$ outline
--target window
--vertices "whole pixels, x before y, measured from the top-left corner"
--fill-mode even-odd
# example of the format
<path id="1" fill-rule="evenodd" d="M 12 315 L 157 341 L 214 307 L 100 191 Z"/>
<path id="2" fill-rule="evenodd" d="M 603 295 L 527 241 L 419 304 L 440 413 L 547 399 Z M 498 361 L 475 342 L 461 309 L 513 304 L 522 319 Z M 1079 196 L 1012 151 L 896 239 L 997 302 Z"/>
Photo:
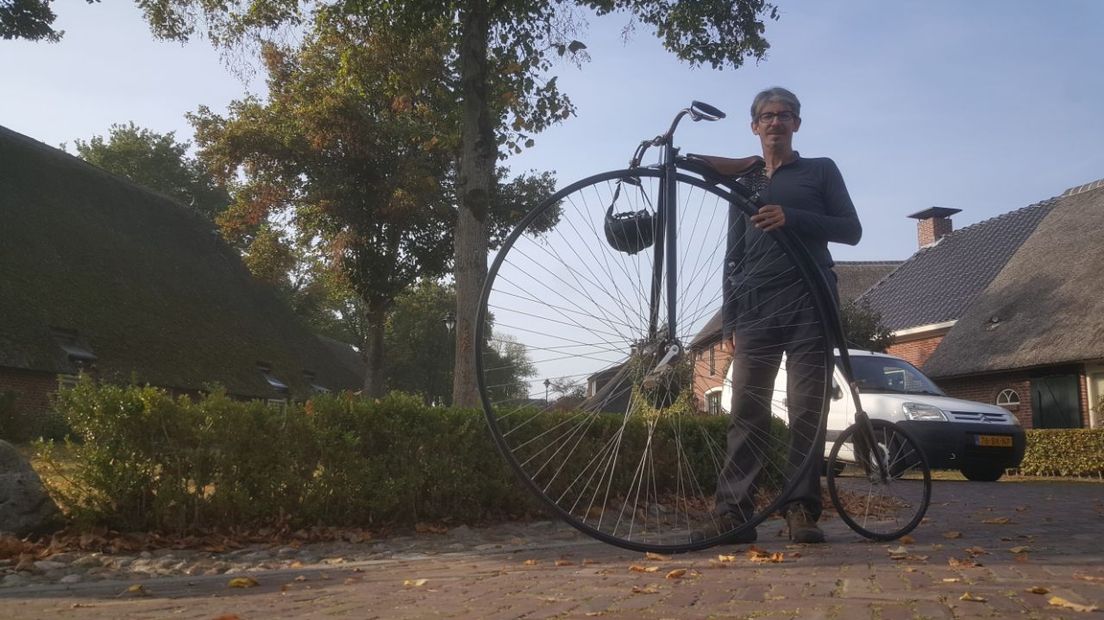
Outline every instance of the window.
<path id="1" fill-rule="evenodd" d="M 289 386 L 278 378 L 272 372 L 271 365 L 264 362 L 257 362 L 257 368 L 268 385 L 279 394 L 286 395 L 290 392 Z"/>
<path id="2" fill-rule="evenodd" d="M 721 415 L 723 412 L 721 405 L 721 395 L 722 393 L 720 389 L 716 389 L 705 394 L 707 413 L 710 415 Z"/>
<path id="3" fill-rule="evenodd" d="M 71 389 L 76 387 L 79 381 L 79 375 L 73 374 L 59 374 L 57 377 L 59 389 Z"/>
<path id="4" fill-rule="evenodd" d="M 709 347 L 709 375 L 712 376 L 716 374 L 715 357 L 715 345 Z"/>
<path id="5" fill-rule="evenodd" d="M 999 393 L 996 399 L 996 405 L 1001 406 L 1018 406 L 1020 403 L 1020 399 L 1017 392 L 1011 388 L 1006 388 Z"/>

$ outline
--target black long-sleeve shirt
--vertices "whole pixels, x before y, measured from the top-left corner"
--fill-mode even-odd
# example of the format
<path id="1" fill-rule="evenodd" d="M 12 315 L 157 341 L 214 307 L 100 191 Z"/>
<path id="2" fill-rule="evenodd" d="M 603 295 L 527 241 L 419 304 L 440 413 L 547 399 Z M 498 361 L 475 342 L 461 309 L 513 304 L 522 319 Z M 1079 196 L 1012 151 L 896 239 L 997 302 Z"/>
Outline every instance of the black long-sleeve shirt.
<path id="1" fill-rule="evenodd" d="M 779 204 L 785 215 L 785 226 L 804 242 L 818 267 L 829 274 L 834 262 L 827 247 L 828 241 L 856 245 L 862 236 L 861 225 L 841 174 L 835 163 L 830 158 L 803 158 L 798 154 L 795 160 L 778 168 L 759 192 L 761 204 Z M 727 240 L 723 304 L 725 334 L 729 333 L 738 319 L 737 297 L 744 291 L 756 288 L 785 285 L 799 278 L 792 264 L 769 234 L 753 226 L 737 207 L 731 205 Z"/>

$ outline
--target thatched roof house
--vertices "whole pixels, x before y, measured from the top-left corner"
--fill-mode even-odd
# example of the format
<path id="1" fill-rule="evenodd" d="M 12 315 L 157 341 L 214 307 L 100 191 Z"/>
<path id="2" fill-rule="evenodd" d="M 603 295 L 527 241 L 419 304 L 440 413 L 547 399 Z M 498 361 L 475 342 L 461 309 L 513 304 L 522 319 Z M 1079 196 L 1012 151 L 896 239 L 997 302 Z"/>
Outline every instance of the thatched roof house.
<path id="1" fill-rule="evenodd" d="M 1098 237 L 1104 228 L 1104 180 L 1066 190 L 1062 195 L 950 233 L 917 252 L 896 271 L 862 296 L 895 332 L 896 342 L 889 352 L 913 361 L 954 395 L 1008 407 L 1029 427 L 1100 426 L 1093 406 L 1104 397 L 1104 304 L 1099 274 L 1104 273 L 1104 245 Z"/>
<path id="2" fill-rule="evenodd" d="M 361 378 L 300 322 L 275 293 L 252 278 L 235 252 L 220 239 L 211 223 L 182 205 L 18 133 L 0 127 L 0 215 L 4 236 L 0 251 L 0 390 L 28 392 L 28 385 L 56 385 L 56 375 L 72 375 L 82 365 L 107 380 L 142 382 L 183 391 L 196 391 L 213 382 L 225 386 L 229 392 L 243 397 L 282 398 L 307 395 L 319 388 L 334 390 L 359 387 Z"/>
<path id="3" fill-rule="evenodd" d="M 972 302 L 925 364 L 925 370 L 936 377 L 962 375 L 1074 363 L 1104 358 L 1104 238 L 1104 192 L 1103 188 L 1061 198 L 983 292 Z"/>

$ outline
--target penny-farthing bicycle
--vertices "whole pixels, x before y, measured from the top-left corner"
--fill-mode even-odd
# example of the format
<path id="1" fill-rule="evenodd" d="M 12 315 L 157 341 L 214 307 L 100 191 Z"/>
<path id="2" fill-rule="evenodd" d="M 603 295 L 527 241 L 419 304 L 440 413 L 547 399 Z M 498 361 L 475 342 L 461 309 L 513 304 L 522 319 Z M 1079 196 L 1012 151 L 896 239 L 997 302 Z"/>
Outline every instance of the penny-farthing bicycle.
<path id="1" fill-rule="evenodd" d="M 837 362 L 847 377 L 852 376 L 845 348 L 835 352 L 829 342 L 843 342 L 835 307 L 822 275 L 799 240 L 784 228 L 756 237 L 732 269 L 760 273 L 754 288 L 728 291 L 773 309 L 772 314 L 744 322 L 742 329 L 800 327 L 786 322 L 799 315 L 814 353 L 800 358 L 804 375 L 818 378 L 816 394 L 733 385 L 772 407 L 770 422 L 749 423 L 739 415 L 714 415 L 725 370 L 719 356 L 722 286 L 729 236 L 746 234 L 745 222 L 757 209 L 755 191 L 699 159 L 681 156 L 672 139 L 681 119 L 716 121 L 725 115 L 714 107 L 696 101 L 676 116 L 666 133 L 640 144 L 629 168 L 595 175 L 567 186 L 529 212 L 503 244 L 489 270 L 477 324 L 479 385 L 487 420 L 498 447 L 516 473 L 560 518 L 600 540 L 633 550 L 679 552 L 716 545 L 776 514 L 793 492 L 800 472 L 827 465 L 827 489 L 842 520 L 869 539 L 890 540 L 911 531 L 921 520 L 930 500 L 931 479 L 926 459 L 913 438 L 900 427 L 856 413 L 856 423 L 841 434 L 828 455 L 812 449 L 824 435 L 824 417 L 834 390 L 832 372 Z M 726 464 L 726 438 L 730 424 L 755 457 L 729 478 L 752 481 L 754 504 L 735 528 L 714 515 L 718 476 Z M 789 424 L 788 398 L 817 402 L 820 425 Z M 661 149 L 657 165 L 640 165 L 650 147 Z M 749 360 L 761 352 L 737 351 Z"/>

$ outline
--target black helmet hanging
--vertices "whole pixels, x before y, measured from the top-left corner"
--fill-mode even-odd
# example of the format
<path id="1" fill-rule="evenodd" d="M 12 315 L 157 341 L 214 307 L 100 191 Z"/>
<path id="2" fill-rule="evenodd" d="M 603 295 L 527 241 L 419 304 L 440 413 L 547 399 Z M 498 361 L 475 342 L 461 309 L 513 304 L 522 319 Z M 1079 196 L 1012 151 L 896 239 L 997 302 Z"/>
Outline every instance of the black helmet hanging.
<path id="1" fill-rule="evenodd" d="M 633 211 L 621 213 L 614 213 L 614 206 L 621 190 L 621 185 L 619 181 L 613 199 L 605 215 L 604 228 L 606 239 L 610 246 L 619 251 L 631 254 L 635 254 L 653 244 L 655 235 L 655 217 L 650 211 L 646 210 Z"/>

